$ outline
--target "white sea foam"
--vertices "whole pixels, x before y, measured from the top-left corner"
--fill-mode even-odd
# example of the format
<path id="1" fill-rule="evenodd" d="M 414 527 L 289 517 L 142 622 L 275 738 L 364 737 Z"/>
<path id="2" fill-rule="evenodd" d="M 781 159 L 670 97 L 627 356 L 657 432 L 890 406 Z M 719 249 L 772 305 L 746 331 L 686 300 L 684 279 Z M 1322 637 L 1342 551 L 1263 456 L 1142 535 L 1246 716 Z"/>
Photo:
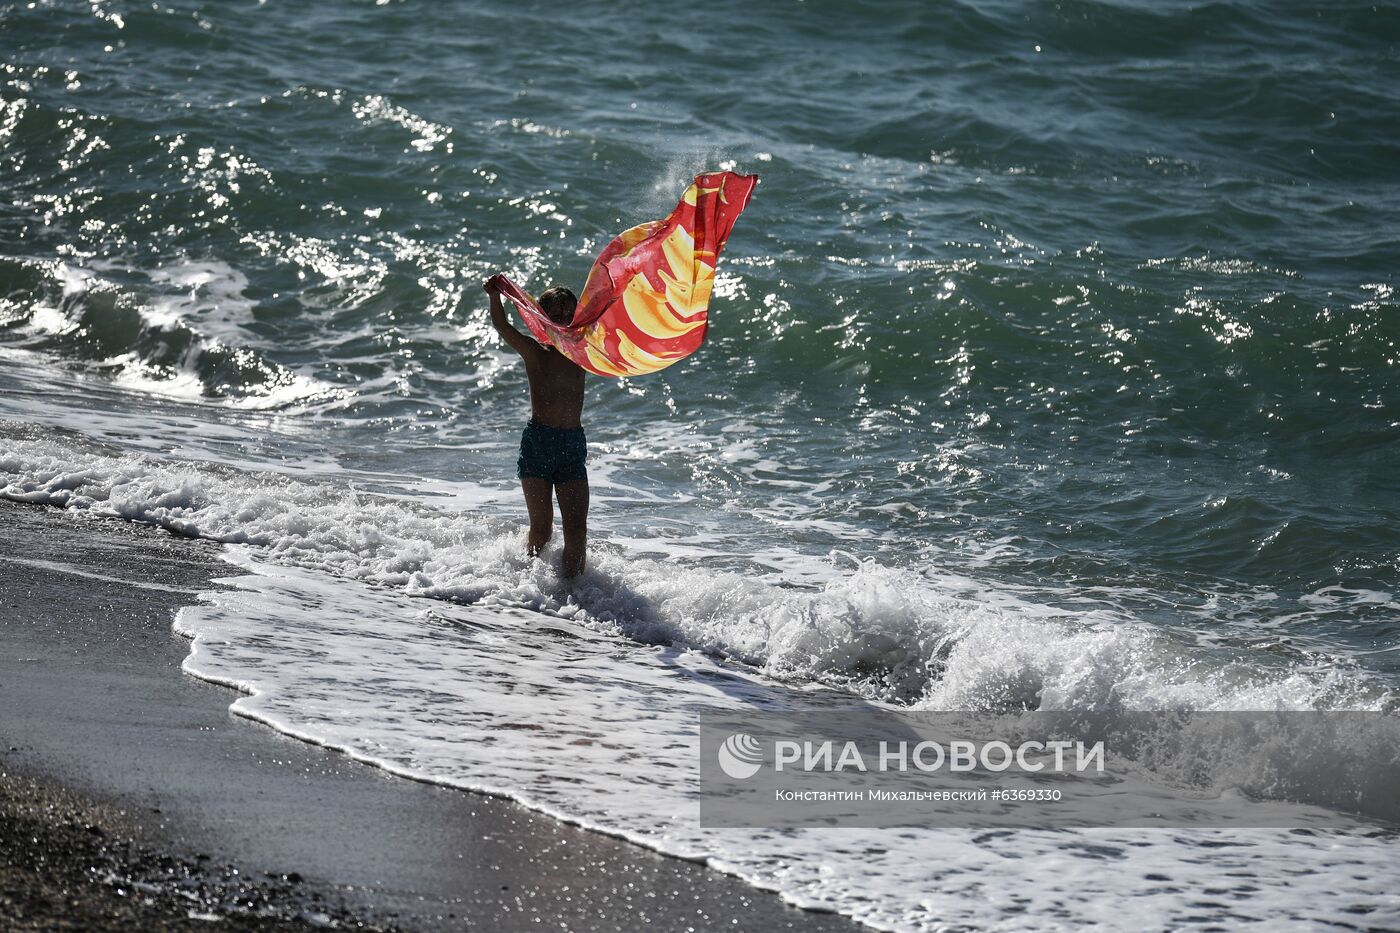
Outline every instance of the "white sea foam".
<path id="1" fill-rule="evenodd" d="M 641 646 L 593 626 L 534 613 L 402 598 L 389 590 L 341 584 L 315 571 L 268 564 L 240 546 L 229 557 L 244 573 L 180 616 L 176 627 L 196 641 L 185 666 L 192 674 L 248 691 L 233 710 L 302 739 L 327 745 L 402 775 L 511 798 L 558 817 L 733 873 L 802 906 L 839 911 L 877 928 L 932 931 L 965 926 L 1004 930 L 1066 930 L 1119 923 L 1110 906 L 1132 896 L 1136 927 L 1163 930 L 1204 915 L 1226 924 L 1268 920 L 1275 928 L 1339 921 L 1358 908 L 1380 915 L 1398 908 L 1386 871 L 1389 847 L 1385 839 L 1328 830 L 1326 818 L 1304 807 L 1288 811 L 1307 832 L 1182 830 L 980 831 L 962 830 L 703 830 L 698 827 L 697 720 L 701 711 L 859 706 L 835 694 L 792 690 L 689 649 Z"/>
<path id="2" fill-rule="evenodd" d="M 1384 874 L 1386 843 L 1358 836 L 1196 831 L 701 831 L 696 821 L 696 721 L 699 710 L 787 704 L 863 702 L 846 693 L 813 692 L 818 681 L 933 708 L 1297 708 L 1378 705 L 1382 698 L 1340 675 L 1242 667 L 1209 655 L 1193 656 L 1145 626 L 1086 619 L 975 591 L 970 583 L 857 562 L 831 569 L 821 587 L 785 587 L 755 576 L 710 573 L 674 560 L 633 560 L 613 543 L 594 547 L 592 569 L 572 594 L 556 576 L 557 553 L 540 562 L 523 558 L 519 527 L 488 514 L 451 512 L 325 482 L 137 454 L 12 424 L 1 426 L 0 495 L 141 521 L 229 543 L 243 575 L 179 617 L 178 627 L 196 640 L 186 666 L 194 674 L 248 691 L 234 709 L 290 734 L 415 777 L 511 797 L 543 811 L 732 872 L 804 906 L 838 910 L 876 927 L 917 930 L 964 924 L 1003 929 L 1069 929 L 1113 921 L 1103 907 L 1131 895 L 1144 925 L 1166 928 L 1200 912 L 1199 894 L 1226 873 L 1238 879 L 1213 897 L 1217 917 L 1280 917 L 1300 924 L 1338 919 L 1357 904 L 1395 908 Z"/>
<path id="3" fill-rule="evenodd" d="M 192 326 L 197 324 L 203 333 L 238 344 L 255 347 L 264 344 L 247 325 L 252 321 L 253 304 L 243 295 L 249 283 L 246 276 L 226 263 L 215 261 L 187 261 L 157 268 L 150 273 L 151 281 L 163 287 L 162 292 L 148 303 L 147 317 L 167 327 L 183 322 Z"/>
<path id="4" fill-rule="evenodd" d="M 741 573 L 689 569 L 671 560 L 641 560 L 604 541 L 594 546 L 587 575 L 568 587 L 557 577 L 555 561 L 531 562 L 520 559 L 520 527 L 489 515 L 446 512 L 408 500 L 362 493 L 351 487 L 117 453 L 20 431 L 0 454 L 1 495 L 161 525 L 178 533 L 262 548 L 273 560 L 401 589 L 408 595 L 518 606 L 576 620 L 644 642 L 677 644 L 721 654 L 783 679 L 841 685 L 866 696 L 943 708 L 1294 708 L 1379 702 L 1343 676 L 1239 665 L 1207 655 L 1190 656 L 1149 626 L 1102 621 L 1002 599 L 1000 607 L 940 590 L 938 577 L 858 561 L 850 571 L 832 567 L 820 588 L 793 588 Z"/>

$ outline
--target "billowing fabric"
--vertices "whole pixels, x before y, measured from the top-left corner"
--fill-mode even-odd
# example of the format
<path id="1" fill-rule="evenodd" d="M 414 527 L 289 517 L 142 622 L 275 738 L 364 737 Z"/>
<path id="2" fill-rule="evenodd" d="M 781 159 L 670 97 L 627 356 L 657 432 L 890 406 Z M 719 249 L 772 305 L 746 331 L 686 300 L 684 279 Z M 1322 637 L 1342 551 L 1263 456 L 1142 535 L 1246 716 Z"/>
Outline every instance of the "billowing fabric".
<path id="1" fill-rule="evenodd" d="M 737 217 L 746 207 L 759 178 L 720 171 L 698 175 L 667 219 L 641 224 L 622 233 L 604 249 L 592 267 L 570 326 L 553 323 L 530 296 L 502 275 L 499 291 L 514 302 L 535 340 L 559 350 L 587 371 L 604 376 L 633 376 L 659 371 L 698 350 L 705 337 L 716 262 Z"/>

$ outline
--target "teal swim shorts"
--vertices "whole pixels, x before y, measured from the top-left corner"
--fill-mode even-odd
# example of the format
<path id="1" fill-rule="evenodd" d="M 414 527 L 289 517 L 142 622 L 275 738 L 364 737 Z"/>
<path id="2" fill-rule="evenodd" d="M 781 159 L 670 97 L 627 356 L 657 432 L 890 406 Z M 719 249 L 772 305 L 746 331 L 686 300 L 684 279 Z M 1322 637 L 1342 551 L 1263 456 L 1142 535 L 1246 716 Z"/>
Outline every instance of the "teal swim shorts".
<path id="1" fill-rule="evenodd" d="M 519 479 L 532 478 L 544 479 L 556 485 L 586 479 L 586 437 L 582 427 L 565 429 L 547 426 L 531 420 L 524 429 L 517 463 Z"/>

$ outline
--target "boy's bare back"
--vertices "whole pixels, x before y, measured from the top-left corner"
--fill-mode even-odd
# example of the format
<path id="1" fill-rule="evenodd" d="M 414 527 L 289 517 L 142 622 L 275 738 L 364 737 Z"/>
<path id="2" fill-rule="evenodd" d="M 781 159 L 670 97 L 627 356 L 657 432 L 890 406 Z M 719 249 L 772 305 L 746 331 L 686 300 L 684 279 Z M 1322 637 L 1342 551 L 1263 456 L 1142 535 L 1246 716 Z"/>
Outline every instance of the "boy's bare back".
<path id="1" fill-rule="evenodd" d="M 530 389 L 533 419 L 541 424 L 558 428 L 580 428 L 584 396 L 585 371 L 563 354 L 554 349 L 535 344 L 531 352 L 521 354 L 524 361 Z"/>

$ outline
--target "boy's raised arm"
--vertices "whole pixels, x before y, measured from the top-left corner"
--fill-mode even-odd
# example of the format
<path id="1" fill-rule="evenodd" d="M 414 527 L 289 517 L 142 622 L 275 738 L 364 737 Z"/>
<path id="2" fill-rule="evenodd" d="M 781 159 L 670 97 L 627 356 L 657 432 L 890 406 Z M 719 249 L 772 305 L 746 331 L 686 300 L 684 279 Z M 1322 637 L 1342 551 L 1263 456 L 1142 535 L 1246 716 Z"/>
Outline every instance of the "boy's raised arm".
<path id="1" fill-rule="evenodd" d="M 523 357 L 529 356 L 541 349 L 534 339 L 516 329 L 510 322 L 505 311 L 500 293 L 495 284 L 495 276 L 483 283 L 483 287 L 490 297 L 490 315 L 494 328 L 515 351 Z"/>

